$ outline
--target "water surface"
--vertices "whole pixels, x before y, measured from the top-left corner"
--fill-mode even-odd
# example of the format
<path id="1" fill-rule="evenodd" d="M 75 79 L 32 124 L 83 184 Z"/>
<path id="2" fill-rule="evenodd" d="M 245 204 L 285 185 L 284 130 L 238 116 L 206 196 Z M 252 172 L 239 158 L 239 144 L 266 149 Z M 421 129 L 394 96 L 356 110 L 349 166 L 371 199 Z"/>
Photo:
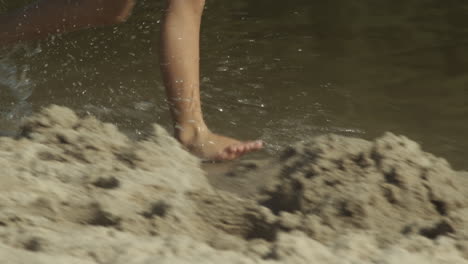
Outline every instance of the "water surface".
<path id="1" fill-rule="evenodd" d="M 329 132 L 370 139 L 389 131 L 407 136 L 423 144 L 425 149 L 448 159 L 455 167 L 467 169 L 468 145 L 468 73 L 468 21 L 466 17 L 468 1 L 407 0 L 350 1 L 340 0 L 323 1 L 297 0 L 286 1 L 246 0 L 227 1 L 207 1 L 202 34 L 202 93 L 206 119 L 212 130 L 244 139 L 261 138 L 269 143 L 267 151 L 259 156 L 268 155 L 293 142 Z M 134 14 L 128 23 L 114 27 L 91 29 L 11 48 L 4 48 L 0 53 L 0 90 L 1 130 L 13 130 L 16 119 L 51 103 L 65 105 L 83 113 L 89 112 L 118 125 L 130 134 L 136 135 L 147 130 L 153 121 L 171 127 L 158 66 L 158 37 L 162 2 L 139 1 Z M 10 10 L 28 1 L 2 0 L 0 10 Z"/>

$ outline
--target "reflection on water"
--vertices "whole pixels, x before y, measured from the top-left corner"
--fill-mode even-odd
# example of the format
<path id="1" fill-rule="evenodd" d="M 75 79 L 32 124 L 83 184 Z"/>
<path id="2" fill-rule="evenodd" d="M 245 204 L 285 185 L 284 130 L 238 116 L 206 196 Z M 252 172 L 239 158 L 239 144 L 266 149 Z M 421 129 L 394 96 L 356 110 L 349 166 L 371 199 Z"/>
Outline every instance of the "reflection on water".
<path id="1" fill-rule="evenodd" d="M 468 168 L 464 161 L 468 154 L 468 139 L 464 136 L 468 131 L 468 56 L 466 46 L 468 41 L 466 13 L 468 2 L 460 1 L 415 0 L 351 1 L 340 0 L 324 1 L 296 0 L 289 1 L 233 0 L 233 1 L 207 1 L 202 36 L 202 93 L 206 118 L 213 130 L 241 138 L 262 138 L 269 143 L 268 152 L 275 152 L 280 147 L 311 136 L 330 132 L 367 138 L 372 138 L 389 130 L 399 134 L 404 134 L 422 143 L 426 149 L 448 158 L 458 167 Z M 93 29 L 50 38 L 41 42 L 42 51 L 30 57 L 13 56 L 0 63 L 1 95 L 12 93 L 1 97 L 2 105 L 14 105 L 30 95 L 19 88 L 12 89 L 11 80 L 22 87 L 34 86 L 34 92 L 27 100 L 34 109 L 52 103 L 62 104 L 83 112 L 93 113 L 106 120 L 118 124 L 130 133 L 138 134 L 148 128 L 150 123 L 157 122 L 170 126 L 157 57 L 157 42 L 162 2 L 140 0 L 134 15 L 128 23 L 114 27 Z M 8 8 L 20 3 L 10 0 Z"/>

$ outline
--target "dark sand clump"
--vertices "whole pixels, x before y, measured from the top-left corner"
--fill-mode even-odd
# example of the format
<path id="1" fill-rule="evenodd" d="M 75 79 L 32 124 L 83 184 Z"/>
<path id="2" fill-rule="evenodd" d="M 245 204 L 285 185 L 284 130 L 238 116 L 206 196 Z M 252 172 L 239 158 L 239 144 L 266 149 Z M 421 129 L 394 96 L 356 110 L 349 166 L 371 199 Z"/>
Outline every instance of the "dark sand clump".
<path id="1" fill-rule="evenodd" d="M 269 161 L 241 163 L 238 167 L 217 179 L 220 184 L 210 184 L 198 160 L 181 148 L 178 143 L 156 124 L 152 134 L 140 141 L 130 140 L 112 125 L 103 123 L 92 117 L 79 118 L 72 110 L 52 105 L 25 122 L 19 139 L 0 138 L 0 263 L 78 263 L 83 264 L 208 263 L 466 263 L 468 206 L 466 176 L 452 170 L 444 160 L 422 152 L 417 144 L 405 138 L 388 134 L 372 142 L 335 136 L 323 136 L 289 148 Z"/>

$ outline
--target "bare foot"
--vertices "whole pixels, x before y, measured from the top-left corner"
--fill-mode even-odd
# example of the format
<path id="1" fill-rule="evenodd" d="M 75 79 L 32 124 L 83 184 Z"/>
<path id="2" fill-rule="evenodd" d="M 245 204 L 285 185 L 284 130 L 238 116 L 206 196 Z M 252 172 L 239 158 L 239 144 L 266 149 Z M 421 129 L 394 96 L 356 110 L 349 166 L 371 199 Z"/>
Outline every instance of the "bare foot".
<path id="1" fill-rule="evenodd" d="M 175 137 L 193 154 L 205 160 L 216 161 L 224 161 L 236 159 L 248 153 L 259 150 L 263 148 L 263 142 L 259 140 L 253 141 L 245 141 L 245 142 L 216 134 L 204 129 L 205 130 L 200 130 L 194 135 L 187 136 L 181 135 Z"/>

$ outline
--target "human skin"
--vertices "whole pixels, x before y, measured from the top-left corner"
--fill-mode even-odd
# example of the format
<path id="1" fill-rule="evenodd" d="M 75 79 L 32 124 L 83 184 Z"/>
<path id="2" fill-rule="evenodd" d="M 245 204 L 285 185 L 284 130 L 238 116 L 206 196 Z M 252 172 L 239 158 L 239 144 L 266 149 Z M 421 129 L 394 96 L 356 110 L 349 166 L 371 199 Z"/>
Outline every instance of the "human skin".
<path id="1" fill-rule="evenodd" d="M 242 141 L 212 133 L 208 128 L 204 120 L 201 107 L 200 96 L 199 69 L 199 45 L 200 27 L 204 6 L 204 0 L 167 0 L 167 8 L 164 15 L 161 33 L 161 69 L 163 74 L 168 102 L 170 107 L 174 125 L 174 135 L 189 151 L 203 159 L 210 160 L 230 160 L 235 159 L 249 152 L 261 149 L 263 144 L 261 141 Z M 136 0 L 42 0 L 15 12 L 0 17 L 0 46 L 10 45 L 22 41 L 26 41 L 45 37 L 52 34 L 69 32 L 92 27 L 110 25 L 125 22 L 130 15 Z"/>

